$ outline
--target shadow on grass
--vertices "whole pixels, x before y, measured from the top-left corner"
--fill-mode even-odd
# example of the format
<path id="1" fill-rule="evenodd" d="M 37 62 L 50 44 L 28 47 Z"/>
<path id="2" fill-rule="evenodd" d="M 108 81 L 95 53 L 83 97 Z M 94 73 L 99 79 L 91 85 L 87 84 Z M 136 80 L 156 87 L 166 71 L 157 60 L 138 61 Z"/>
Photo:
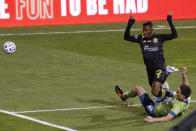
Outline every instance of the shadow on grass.
<path id="1" fill-rule="evenodd" d="M 119 130 L 118 128 L 121 127 L 129 127 L 127 128 L 136 127 L 144 127 L 148 124 L 144 122 L 144 118 L 146 115 L 142 110 L 134 109 L 134 114 L 136 115 L 132 116 L 130 115 L 124 116 L 120 116 L 120 112 L 119 114 L 113 114 L 114 116 L 114 118 L 108 118 L 108 115 L 107 118 L 104 114 L 102 115 L 97 115 L 93 114 L 93 115 L 87 117 L 91 117 L 91 121 L 87 124 L 80 126 L 73 127 L 76 129 L 83 130 L 91 130 L 96 129 L 103 130 L 101 129 L 114 130 L 116 127 Z M 131 110 L 132 112 L 133 110 L 133 109 Z M 134 108 L 133 106 L 132 108 Z M 137 116 L 138 114 L 138 118 Z M 141 110 L 141 113 L 140 111 Z"/>
<path id="2" fill-rule="evenodd" d="M 122 105 L 122 101 L 121 103 L 116 101 L 117 100 L 112 100 L 108 101 L 110 100 L 105 101 L 107 100 L 98 99 L 84 100 L 83 100 L 80 98 L 75 98 L 75 100 L 76 100 L 83 103 L 92 103 L 99 104 L 107 106 L 111 106 Z M 130 103 L 125 103 L 128 104 L 134 104 L 132 103 L 128 102 Z"/>
<path id="3" fill-rule="evenodd" d="M 145 121 L 144 123 L 144 118 L 147 114 L 145 112 L 142 105 L 137 107 L 135 106 L 131 107 L 123 106 L 122 102 L 121 104 L 115 101 L 111 100 L 110 101 L 108 100 L 97 99 L 89 100 L 84 100 L 77 98 L 76 99 L 76 100 L 82 103 L 93 103 L 105 105 L 110 106 L 117 106 L 113 108 L 107 108 L 107 110 L 114 110 L 114 112 L 119 111 L 119 113 L 115 114 L 117 113 L 112 114 L 112 112 L 107 112 L 109 113 L 103 112 L 100 116 L 100 113 L 94 114 L 89 113 L 88 118 L 91 118 L 91 121 L 87 125 L 77 126 L 74 128 L 81 130 L 92 130 L 96 128 L 100 129 L 105 129 L 105 128 L 109 130 L 111 127 L 111 131 L 112 130 L 118 127 L 126 126 L 131 128 L 133 126 L 146 126 Z M 129 112 L 127 113 L 123 113 L 124 112 Z M 133 103 L 129 103 L 127 104 L 131 104 Z M 121 115 L 122 112 L 123 115 Z"/>

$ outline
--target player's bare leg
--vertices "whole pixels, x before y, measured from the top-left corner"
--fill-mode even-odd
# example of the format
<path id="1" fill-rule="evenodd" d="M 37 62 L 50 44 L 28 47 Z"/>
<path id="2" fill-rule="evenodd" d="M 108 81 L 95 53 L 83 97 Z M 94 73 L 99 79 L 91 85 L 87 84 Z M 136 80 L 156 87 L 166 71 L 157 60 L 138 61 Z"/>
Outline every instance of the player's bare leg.
<path id="1" fill-rule="evenodd" d="M 159 94 L 159 92 L 161 88 L 161 83 L 159 82 L 153 82 L 152 84 L 151 91 L 154 96 L 158 96 Z"/>
<path id="2" fill-rule="evenodd" d="M 154 96 L 159 97 L 171 97 L 175 95 L 175 93 L 173 92 L 168 91 L 164 90 L 162 90 L 161 85 L 161 83 L 156 81 L 152 83 L 151 91 Z M 168 87 L 166 86 L 170 87 L 169 86 L 167 82 L 165 82 L 165 87 Z"/>
<path id="3" fill-rule="evenodd" d="M 168 88 L 169 90 L 169 86 L 168 82 L 165 81 L 163 85 L 162 84 L 162 88 Z"/>

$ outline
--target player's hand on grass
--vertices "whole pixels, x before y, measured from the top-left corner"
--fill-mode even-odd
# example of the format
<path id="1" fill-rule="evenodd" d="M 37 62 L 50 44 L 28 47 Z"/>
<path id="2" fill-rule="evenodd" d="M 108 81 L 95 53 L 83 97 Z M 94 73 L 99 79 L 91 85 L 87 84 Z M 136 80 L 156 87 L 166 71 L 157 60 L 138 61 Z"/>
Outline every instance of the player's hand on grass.
<path id="1" fill-rule="evenodd" d="M 185 67 L 181 68 L 183 69 L 182 74 L 183 75 L 185 75 L 187 72 L 187 68 Z"/>
<path id="2" fill-rule="evenodd" d="M 135 19 L 133 15 L 130 15 L 130 17 L 128 23 L 130 24 L 134 24 L 135 23 Z"/>
<path id="3" fill-rule="evenodd" d="M 167 21 L 173 20 L 172 19 L 172 10 L 167 16 Z"/>
<path id="4" fill-rule="evenodd" d="M 147 116 L 144 120 L 144 121 L 149 122 L 153 122 L 153 118 L 151 116 Z"/>

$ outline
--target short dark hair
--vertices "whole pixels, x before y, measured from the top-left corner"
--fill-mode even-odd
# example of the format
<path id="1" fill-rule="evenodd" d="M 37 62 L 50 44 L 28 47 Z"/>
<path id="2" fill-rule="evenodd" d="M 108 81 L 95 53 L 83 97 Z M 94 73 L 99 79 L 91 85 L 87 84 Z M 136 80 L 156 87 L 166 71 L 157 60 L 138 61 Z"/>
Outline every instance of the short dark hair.
<path id="1" fill-rule="evenodd" d="M 153 25 L 151 21 L 149 21 L 145 23 L 144 22 L 143 27 L 148 26 L 153 27 Z"/>
<path id="2" fill-rule="evenodd" d="M 180 86 L 181 92 L 181 94 L 185 96 L 185 98 L 188 98 L 190 96 L 191 92 L 191 88 L 187 85 L 182 85 Z"/>

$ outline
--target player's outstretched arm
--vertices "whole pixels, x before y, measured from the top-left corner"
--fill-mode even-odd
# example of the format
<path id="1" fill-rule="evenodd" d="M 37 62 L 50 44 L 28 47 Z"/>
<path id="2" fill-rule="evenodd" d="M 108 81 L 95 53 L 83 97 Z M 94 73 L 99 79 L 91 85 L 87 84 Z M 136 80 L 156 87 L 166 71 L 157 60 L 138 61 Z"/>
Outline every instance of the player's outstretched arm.
<path id="1" fill-rule="evenodd" d="M 133 25 L 135 23 L 135 19 L 133 15 L 130 15 L 130 17 L 128 23 L 128 24 Z"/>
<path id="2" fill-rule="evenodd" d="M 170 40 L 177 38 L 177 33 L 175 28 L 172 22 L 172 12 L 170 12 L 167 16 L 167 20 L 170 26 L 172 34 L 160 34 L 160 38 L 161 37 L 163 41 Z"/>
<path id="3" fill-rule="evenodd" d="M 182 84 L 185 85 L 189 85 L 186 74 L 187 72 L 187 68 L 185 67 L 183 67 L 182 76 Z"/>
<path id="4" fill-rule="evenodd" d="M 167 16 L 167 20 L 170 26 L 172 33 L 172 37 L 173 39 L 177 38 L 177 32 L 172 22 L 172 12 L 170 12 Z"/>
<path id="5" fill-rule="evenodd" d="M 125 31 L 124 35 L 124 39 L 128 41 L 134 42 L 138 42 L 138 38 L 134 37 L 136 36 L 131 36 L 130 33 L 131 26 L 135 23 L 135 19 L 133 15 L 130 15 L 130 17 Z"/>
<path id="6" fill-rule="evenodd" d="M 149 122 L 158 122 L 169 121 L 173 119 L 173 116 L 170 114 L 169 114 L 166 116 L 158 118 L 154 118 L 150 116 L 147 116 L 144 120 L 144 121 Z"/>

